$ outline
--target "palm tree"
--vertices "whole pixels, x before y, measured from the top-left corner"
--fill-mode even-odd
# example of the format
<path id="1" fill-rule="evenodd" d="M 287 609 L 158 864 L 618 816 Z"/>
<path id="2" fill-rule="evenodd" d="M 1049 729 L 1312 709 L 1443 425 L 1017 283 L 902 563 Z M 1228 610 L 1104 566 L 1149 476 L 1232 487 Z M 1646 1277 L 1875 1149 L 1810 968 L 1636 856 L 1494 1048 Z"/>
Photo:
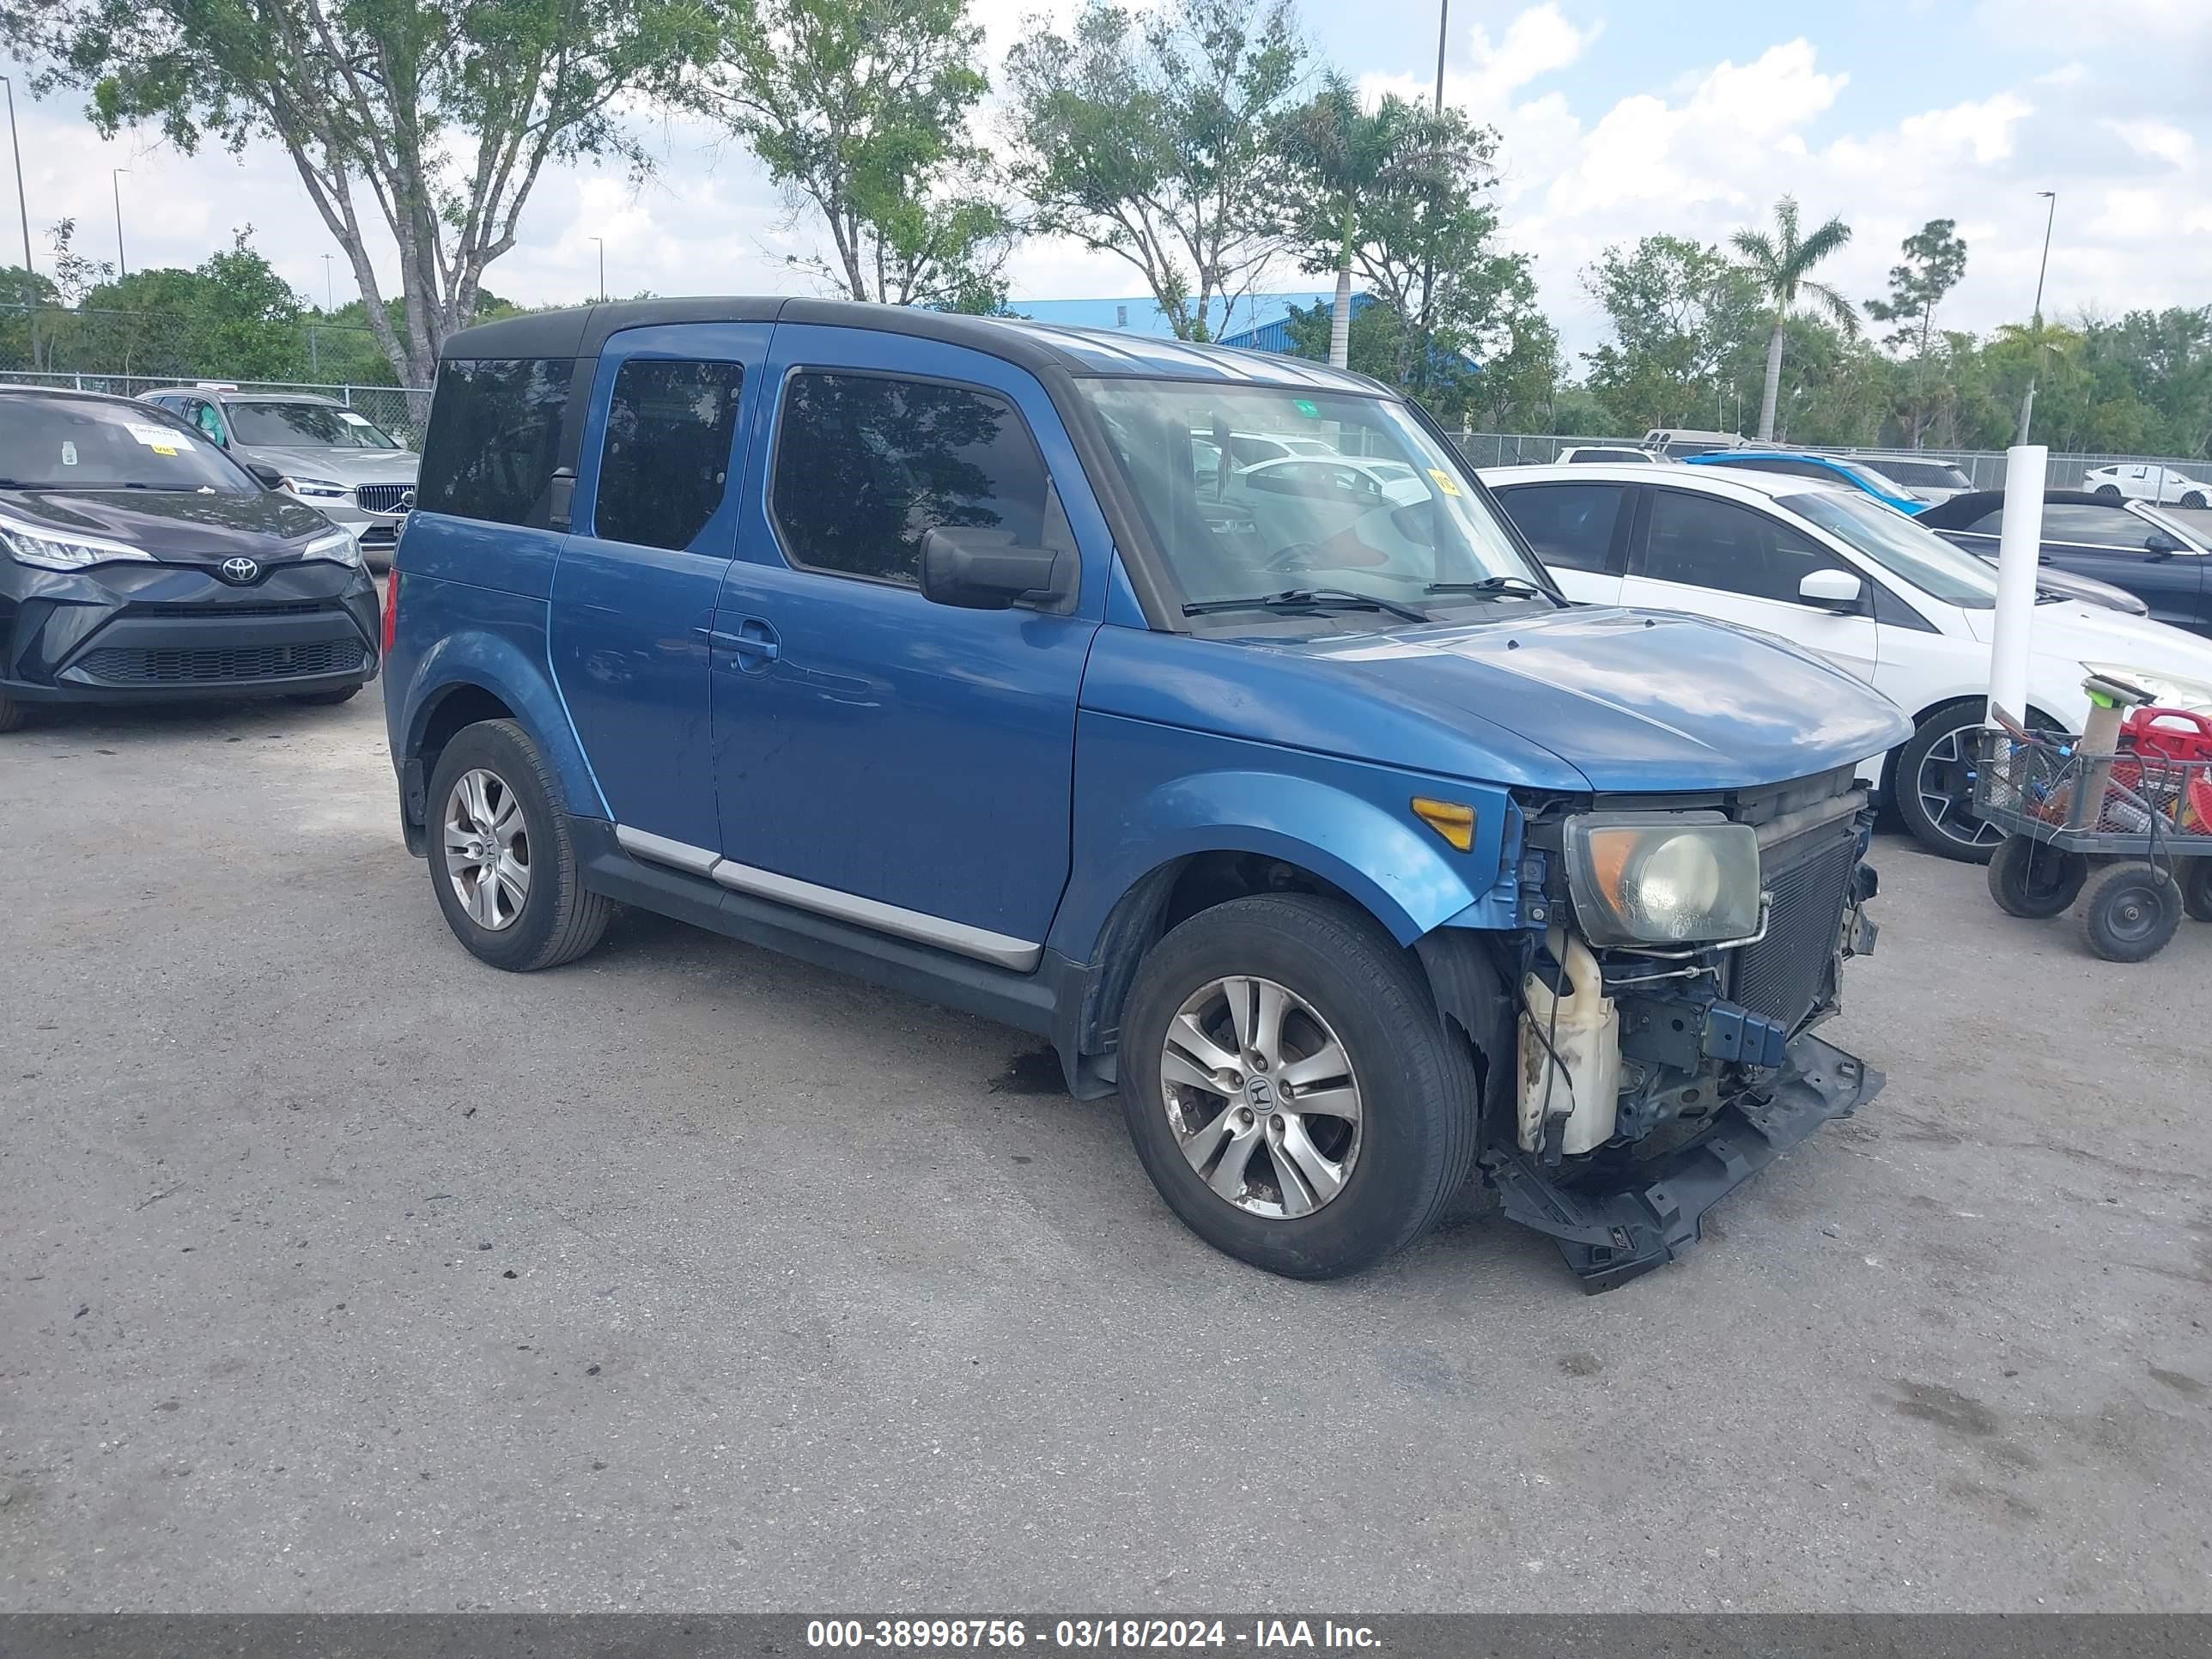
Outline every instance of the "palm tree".
<path id="1" fill-rule="evenodd" d="M 1775 206 L 1776 234 L 1746 228 L 1735 233 L 1731 244 L 1745 260 L 1747 271 L 1774 312 L 1768 350 L 1759 435 L 1760 442 L 1773 442 L 1787 319 L 1798 307 L 1802 297 L 1828 313 L 1846 338 L 1856 338 L 1859 325 L 1856 309 L 1836 289 L 1809 278 L 1810 270 L 1850 240 L 1850 228 L 1834 217 L 1801 239 L 1798 207 L 1793 198 L 1784 196 Z"/>
<path id="2" fill-rule="evenodd" d="M 1406 124 L 1403 101 L 1391 97 L 1373 114 L 1362 112 L 1354 84 L 1337 70 L 1327 73 L 1314 99 L 1291 114 L 1283 131 L 1283 150 L 1291 165 L 1306 177 L 1314 198 L 1313 209 L 1334 229 L 1340 226 L 1329 351 L 1329 364 L 1339 368 L 1347 368 L 1352 264 L 1358 241 L 1357 207 L 1362 193 L 1370 188 L 1395 159 Z"/>

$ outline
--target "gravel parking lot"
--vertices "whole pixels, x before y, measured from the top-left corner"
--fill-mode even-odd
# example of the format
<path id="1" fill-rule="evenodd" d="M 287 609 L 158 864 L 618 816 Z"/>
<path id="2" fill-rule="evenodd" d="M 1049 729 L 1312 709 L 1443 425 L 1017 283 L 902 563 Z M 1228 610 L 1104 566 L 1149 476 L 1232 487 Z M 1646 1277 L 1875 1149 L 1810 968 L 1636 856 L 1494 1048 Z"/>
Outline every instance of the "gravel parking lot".
<path id="1" fill-rule="evenodd" d="M 535 978 L 501 976 L 463 954 L 399 842 L 377 696 L 344 707 L 61 714 L 0 743 L 0 1607 L 9 1609 L 760 1608 L 2178 1609 L 2212 1606 L 2212 926 L 2136 969 L 2091 960 L 2070 928 L 2002 917 L 1972 871 L 1883 844 L 1882 942 L 1832 1035 L 1890 1073 L 1887 1093 L 1727 1203 L 1699 1249 L 1612 1296 L 1580 1296 L 1547 1243 L 1477 1213 L 1365 1279 L 1316 1287 L 1276 1281 L 1207 1252 L 1153 1198 L 1110 1103 L 1072 1103 L 1023 1036 L 639 915 L 583 963 Z"/>

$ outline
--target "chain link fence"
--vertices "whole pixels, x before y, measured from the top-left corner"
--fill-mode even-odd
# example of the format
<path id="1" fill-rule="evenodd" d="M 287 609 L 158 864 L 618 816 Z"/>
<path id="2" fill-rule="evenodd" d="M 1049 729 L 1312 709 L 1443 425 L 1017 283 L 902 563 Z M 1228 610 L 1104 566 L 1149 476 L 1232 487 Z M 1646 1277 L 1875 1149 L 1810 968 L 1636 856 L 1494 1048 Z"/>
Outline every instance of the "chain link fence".
<path id="1" fill-rule="evenodd" d="M 355 410 L 410 447 L 418 449 L 428 412 L 430 394 L 428 389 L 309 382 L 227 381 L 208 383 L 233 386 L 241 393 L 312 394 L 332 399 Z M 133 375 L 70 372 L 40 373 L 0 370 L 0 383 L 54 386 L 134 398 L 146 392 L 195 385 L 190 377 Z"/>
<path id="2" fill-rule="evenodd" d="M 1480 467 L 1550 464 L 1568 448 L 1586 445 L 1608 447 L 1638 447 L 1639 440 L 1576 435 L 1521 434 L 1463 431 L 1457 434 L 1458 447 L 1471 465 Z M 1936 449 L 1906 451 L 1821 446 L 1819 453 L 1859 457 L 1878 467 L 1883 455 L 1956 465 L 1978 490 L 2003 488 L 2006 457 L 2002 452 Z M 2197 478 L 2212 478 L 2212 466 L 2201 459 L 2141 455 L 2052 453 L 2048 460 L 2047 488 L 2080 489 L 2088 471 L 2106 465 L 2142 464 L 2171 466 Z"/>

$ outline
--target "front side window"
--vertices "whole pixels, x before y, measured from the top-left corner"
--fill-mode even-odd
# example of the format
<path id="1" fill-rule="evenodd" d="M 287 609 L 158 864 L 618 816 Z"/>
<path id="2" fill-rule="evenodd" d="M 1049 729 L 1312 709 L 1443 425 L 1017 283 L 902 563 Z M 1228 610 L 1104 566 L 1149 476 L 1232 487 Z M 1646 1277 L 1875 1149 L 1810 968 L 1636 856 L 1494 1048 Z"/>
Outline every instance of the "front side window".
<path id="1" fill-rule="evenodd" d="M 417 488 L 419 509 L 519 526 L 545 528 L 550 524 L 551 491 L 574 364 L 569 358 L 548 359 L 453 359 L 442 363 L 439 371 Z"/>
<path id="2" fill-rule="evenodd" d="M 260 486 L 222 451 L 177 420 L 141 404 L 23 393 L 0 394 L 0 453 L 8 475 L 0 488 L 58 491 L 140 489 L 240 495 L 258 493 Z"/>
<path id="3" fill-rule="evenodd" d="M 1624 484 L 1599 483 L 1537 484 L 1512 487 L 1500 493 L 1499 499 L 1508 515 L 1547 564 L 1554 568 L 1601 574 L 1607 567 L 1620 508 L 1627 489 Z"/>
<path id="4" fill-rule="evenodd" d="M 2045 506 L 2042 532 L 2045 540 L 2118 548 L 2140 549 L 2148 532 L 2142 523 L 2124 507 L 2060 502 Z"/>
<path id="5" fill-rule="evenodd" d="M 1113 459 L 1186 604 L 1208 605 L 1324 587 L 1427 610 L 1528 601 L 1550 605 L 1540 570 L 1525 556 L 1461 459 L 1434 440 L 1407 408 L 1395 399 L 1273 386 L 1095 377 L 1075 382 L 1103 426 Z M 1290 459 L 1241 461 L 1238 434 L 1279 434 L 1302 452 Z M 1261 482 L 1284 474 L 1331 481 L 1284 489 Z M 1493 577 L 1509 578 L 1501 592 L 1452 592 Z M 1232 464 L 1224 471 L 1212 458 L 1225 445 Z"/>
<path id="6" fill-rule="evenodd" d="M 1736 593 L 1750 598 L 1794 604 L 1803 603 L 1799 590 L 1802 579 L 1815 571 L 1845 568 L 1839 560 L 1790 524 L 1738 503 L 1676 491 L 1661 491 L 1654 496 L 1647 542 L 1645 574 L 1652 579 Z"/>
<path id="7" fill-rule="evenodd" d="M 607 416 L 594 510 L 594 532 L 603 538 L 675 550 L 690 549 L 724 499 L 738 419 L 744 369 L 736 362 L 634 360 L 623 363 L 617 374 Z"/>
<path id="8" fill-rule="evenodd" d="M 396 450 L 402 446 L 368 419 L 350 410 L 327 405 L 278 400 L 242 401 L 233 399 L 228 408 L 236 441 L 250 446 Z"/>
<path id="9" fill-rule="evenodd" d="M 195 405 L 194 420 L 198 428 L 213 441 L 220 445 L 227 442 L 226 430 L 221 412 L 212 403 L 202 402 Z"/>
<path id="10" fill-rule="evenodd" d="M 884 376 L 805 370 L 787 381 L 771 483 L 770 506 L 787 556 L 803 568 L 908 586 L 919 586 L 921 544 L 932 528 L 981 528 L 1008 532 L 1016 546 L 1066 546 L 1069 539 L 1041 456 L 1022 416 L 1005 398 L 978 389 Z"/>

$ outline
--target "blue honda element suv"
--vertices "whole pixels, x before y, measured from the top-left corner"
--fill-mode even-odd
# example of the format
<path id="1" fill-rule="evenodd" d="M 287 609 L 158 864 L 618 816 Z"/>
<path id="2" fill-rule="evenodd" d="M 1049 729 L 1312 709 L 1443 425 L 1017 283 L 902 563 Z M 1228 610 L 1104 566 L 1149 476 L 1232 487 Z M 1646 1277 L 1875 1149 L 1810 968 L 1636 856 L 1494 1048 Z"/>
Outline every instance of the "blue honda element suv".
<path id="1" fill-rule="evenodd" d="M 1869 803 L 1855 769 L 1910 735 L 1897 709 L 1853 678 L 1773 639 L 1685 616 L 1571 607 L 1425 414 L 1371 381 L 1286 358 L 992 319 L 796 299 L 647 301 L 495 321 L 448 340 L 385 615 L 386 708 L 404 833 L 455 935 L 483 962 L 514 971 L 556 967 L 593 948 L 622 904 L 643 907 L 1045 1036 L 1078 1097 L 1119 1093 L 1139 1158 L 1170 1208 L 1212 1245 L 1273 1272 L 1316 1279 L 1364 1268 L 1413 1241 L 1478 1174 L 1511 1218 L 1553 1236 L 1586 1286 L 1603 1289 L 1673 1257 L 1719 1196 L 1880 1087 L 1879 1074 L 1809 1033 L 1838 1004 L 1842 960 L 1871 947 Z M 1241 465 L 1233 434 L 1292 440 Z"/>

